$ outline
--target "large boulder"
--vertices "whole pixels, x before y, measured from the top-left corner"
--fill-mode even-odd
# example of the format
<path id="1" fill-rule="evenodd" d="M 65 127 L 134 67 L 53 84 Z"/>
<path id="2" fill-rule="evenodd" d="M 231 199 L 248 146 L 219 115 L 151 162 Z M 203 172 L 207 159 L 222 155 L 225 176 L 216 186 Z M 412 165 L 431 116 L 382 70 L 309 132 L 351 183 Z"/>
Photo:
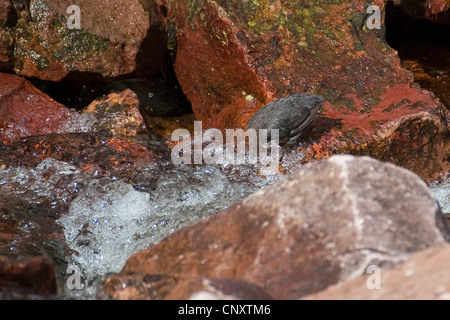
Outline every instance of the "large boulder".
<path id="1" fill-rule="evenodd" d="M 133 72 L 137 69 L 142 70 L 141 74 L 150 74 L 156 70 L 164 63 L 166 56 L 166 36 L 158 20 L 153 1 L 147 1 L 142 3 L 138 0 L 117 0 L 102 2 L 83 0 L 72 1 L 68 0 L 32 0 L 28 2 L 22 1 L 14 2 L 14 13 L 17 17 L 10 29 L 15 39 L 14 46 L 14 71 L 20 75 L 47 80 L 57 81 L 62 79 L 70 73 L 77 73 L 94 74 L 105 77 L 115 77 Z M 73 4 L 79 8 L 79 12 L 74 9 Z"/>
<path id="2" fill-rule="evenodd" d="M 305 166 L 287 178 L 248 197 L 225 211 L 179 231 L 167 238 L 157 245 L 131 256 L 120 273 L 109 278 L 102 290 L 110 297 L 151 298 L 132 285 L 142 283 L 143 277 L 154 275 L 175 275 L 216 278 L 229 278 L 250 282 L 260 287 L 275 299 L 297 299 L 307 294 L 319 291 L 334 283 L 364 274 L 369 266 L 374 265 L 387 268 L 407 259 L 411 253 L 447 241 L 449 237 L 449 230 L 435 200 L 423 181 L 410 171 L 366 157 L 360 157 L 338 156 Z"/>

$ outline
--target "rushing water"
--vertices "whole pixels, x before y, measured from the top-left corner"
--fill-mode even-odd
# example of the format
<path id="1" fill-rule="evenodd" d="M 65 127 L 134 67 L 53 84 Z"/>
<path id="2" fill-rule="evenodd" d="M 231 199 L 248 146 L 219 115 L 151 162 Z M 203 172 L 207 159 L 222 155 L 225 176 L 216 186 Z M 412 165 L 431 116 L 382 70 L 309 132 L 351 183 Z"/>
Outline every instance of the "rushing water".
<path id="1" fill-rule="evenodd" d="M 450 181 L 447 181 L 447 182 L 431 186 L 430 187 L 431 192 L 438 202 L 441 209 L 443 213 L 449 216 L 450 216 Z"/>
<path id="2" fill-rule="evenodd" d="M 60 211 L 57 223 L 63 231 L 67 245 L 71 252 L 66 258 L 67 266 L 75 266 L 81 271 L 84 287 L 90 287 L 98 279 L 110 272 L 119 272 L 130 255 L 155 244 L 178 229 L 227 208 L 232 204 L 281 177 L 264 178 L 259 176 L 254 166 L 223 167 L 203 165 L 195 166 L 162 164 L 159 170 L 152 166 L 140 172 L 139 182 L 157 178 L 155 182 L 148 185 L 128 183 L 113 177 L 95 177 L 68 163 L 48 158 L 34 168 L 11 168 L 0 170 L 0 185 L 2 193 L 29 203 L 39 204 L 48 203 L 55 211 Z M 70 296 L 89 298 L 95 294 L 95 288 L 81 292 L 65 292 Z"/>

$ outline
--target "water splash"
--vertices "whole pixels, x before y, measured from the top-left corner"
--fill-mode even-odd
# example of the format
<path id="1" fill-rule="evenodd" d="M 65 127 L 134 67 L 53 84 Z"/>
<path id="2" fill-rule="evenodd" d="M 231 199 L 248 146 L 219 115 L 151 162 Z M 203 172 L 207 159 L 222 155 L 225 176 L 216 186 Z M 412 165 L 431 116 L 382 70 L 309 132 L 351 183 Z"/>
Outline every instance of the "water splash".
<path id="1" fill-rule="evenodd" d="M 176 230 L 223 210 L 257 190 L 275 181 L 276 177 L 269 179 L 258 176 L 256 168 L 251 166 L 194 166 L 165 164 L 159 168 L 152 166 L 140 171 L 134 180 L 125 182 L 113 177 L 98 177 L 90 175 L 79 168 L 68 163 L 49 158 L 41 162 L 34 168 L 12 168 L 0 170 L 0 184 L 2 191 L 30 203 L 51 203 L 51 207 L 59 211 L 61 215 L 57 222 L 63 229 L 67 244 L 73 253 L 67 257 L 68 264 L 79 266 L 86 284 L 92 283 L 97 279 L 110 272 L 119 272 L 129 256 L 136 252 L 156 244 Z"/>
<path id="2" fill-rule="evenodd" d="M 68 213 L 59 220 L 64 227 L 67 244 L 77 253 L 72 256 L 73 262 L 79 266 L 87 280 L 91 281 L 109 272 L 119 272 L 130 255 L 157 243 L 176 230 L 224 209 L 256 190 L 257 186 L 245 182 L 231 181 L 218 168 L 208 167 L 197 168 L 186 166 L 163 171 L 153 190 L 137 191 L 131 185 L 121 181 L 115 181 L 109 178 L 103 178 L 93 181 L 71 202 Z"/>
<path id="3" fill-rule="evenodd" d="M 430 190 L 437 201 L 442 211 L 445 215 L 450 215 L 450 181 L 447 181 L 447 182 L 440 184 L 433 185 L 429 187 Z"/>

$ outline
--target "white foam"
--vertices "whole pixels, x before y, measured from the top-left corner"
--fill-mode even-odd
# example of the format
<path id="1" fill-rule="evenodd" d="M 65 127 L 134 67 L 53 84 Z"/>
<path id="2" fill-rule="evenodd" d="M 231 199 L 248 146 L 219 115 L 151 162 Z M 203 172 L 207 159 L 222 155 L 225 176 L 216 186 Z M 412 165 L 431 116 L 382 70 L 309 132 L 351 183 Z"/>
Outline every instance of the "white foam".
<path id="1" fill-rule="evenodd" d="M 82 273 L 83 281 L 90 287 L 96 280 L 110 272 L 119 272 L 131 254 L 156 244 L 176 230 L 220 211 L 273 181 L 258 176 L 255 167 L 249 166 L 221 167 L 202 165 L 196 167 L 183 165 L 179 166 L 168 165 L 160 169 L 150 168 L 146 171 L 140 172 L 139 181 L 143 183 L 135 188 L 131 184 L 109 177 L 95 177 L 68 163 L 52 159 L 46 159 L 35 168 L 11 168 L 0 170 L 0 188 L 4 193 L 31 203 L 41 203 L 51 201 L 53 208 L 61 208 L 61 215 L 57 222 L 63 229 L 67 244 L 72 253 L 67 258 L 68 264 L 77 266 Z"/>
<path id="2" fill-rule="evenodd" d="M 124 182 L 106 178 L 94 180 L 70 203 L 69 212 L 58 221 L 64 228 L 67 245 L 76 252 L 72 257 L 72 262 L 79 266 L 87 280 L 90 281 L 109 272 L 119 272 L 130 255 L 157 243 L 176 230 L 226 208 L 254 191 L 256 189 L 244 183 L 231 183 L 225 175 L 216 168 L 203 168 L 181 167 L 164 171 L 158 181 L 154 190 L 150 192 L 135 191 L 132 186 Z"/>
<path id="3" fill-rule="evenodd" d="M 146 247 L 146 241 L 141 239 L 141 233 L 148 231 L 144 221 L 152 213 L 152 209 L 148 194 L 136 191 L 129 185 L 120 181 L 114 181 L 108 178 L 92 181 L 89 187 L 84 190 L 71 202 L 68 213 L 59 220 L 63 226 L 67 244 L 77 253 L 72 256 L 73 261 L 80 267 L 88 281 L 109 272 L 118 272 L 131 254 Z"/>
<path id="4" fill-rule="evenodd" d="M 438 202 L 441 209 L 444 214 L 450 214 L 450 182 L 447 182 L 442 184 L 430 186 L 430 190 L 437 201 Z"/>

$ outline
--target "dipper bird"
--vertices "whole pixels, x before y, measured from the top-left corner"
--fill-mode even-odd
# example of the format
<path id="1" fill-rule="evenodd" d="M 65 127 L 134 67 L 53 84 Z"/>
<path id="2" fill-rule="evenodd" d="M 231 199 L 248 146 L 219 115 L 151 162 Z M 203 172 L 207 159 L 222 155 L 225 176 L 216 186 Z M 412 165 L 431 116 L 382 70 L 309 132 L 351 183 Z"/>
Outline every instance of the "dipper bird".
<path id="1" fill-rule="evenodd" d="M 308 94 L 293 94 L 269 103 L 264 106 L 252 116 L 248 122 L 248 128 L 257 129 L 279 129 L 279 141 L 280 145 L 286 144 L 290 145 L 294 144 L 307 129 L 309 125 L 318 113 L 324 101 L 322 98 Z"/>

